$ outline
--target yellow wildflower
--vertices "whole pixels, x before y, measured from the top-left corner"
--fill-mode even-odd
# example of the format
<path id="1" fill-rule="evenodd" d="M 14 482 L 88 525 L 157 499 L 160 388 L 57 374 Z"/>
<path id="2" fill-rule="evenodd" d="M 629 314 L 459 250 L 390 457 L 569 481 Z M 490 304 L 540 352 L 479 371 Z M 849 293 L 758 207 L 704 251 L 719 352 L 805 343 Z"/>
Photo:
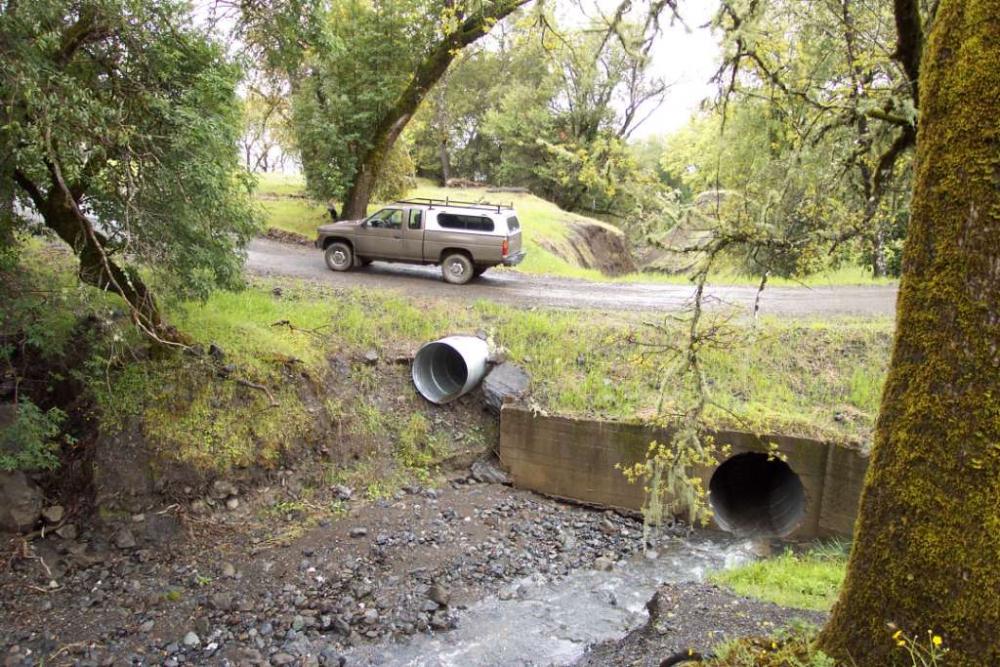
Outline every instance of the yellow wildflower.
<path id="1" fill-rule="evenodd" d="M 939 647 L 941 646 L 943 642 L 942 637 L 938 635 L 934 635 L 932 638 L 932 642 L 934 646 Z"/>

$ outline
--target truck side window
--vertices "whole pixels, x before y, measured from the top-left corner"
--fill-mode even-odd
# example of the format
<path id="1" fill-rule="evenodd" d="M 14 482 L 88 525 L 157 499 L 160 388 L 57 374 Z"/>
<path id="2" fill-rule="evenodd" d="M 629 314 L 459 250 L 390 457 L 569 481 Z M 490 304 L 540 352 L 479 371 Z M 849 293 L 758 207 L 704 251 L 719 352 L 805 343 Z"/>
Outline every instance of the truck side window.
<path id="1" fill-rule="evenodd" d="M 416 209 L 411 209 L 410 212 L 409 229 L 414 230 L 420 230 L 422 227 L 422 210 Z"/>
<path id="2" fill-rule="evenodd" d="M 447 213 L 440 213 L 437 218 L 438 223 L 442 228 L 451 229 L 462 229 L 474 231 L 491 232 L 494 230 L 494 223 L 490 218 L 478 216 Z"/>
<path id="3" fill-rule="evenodd" d="M 399 229 L 402 227 L 403 215 L 403 211 L 400 209 L 389 209 L 389 214 L 384 217 L 382 227 L 389 229 Z"/>

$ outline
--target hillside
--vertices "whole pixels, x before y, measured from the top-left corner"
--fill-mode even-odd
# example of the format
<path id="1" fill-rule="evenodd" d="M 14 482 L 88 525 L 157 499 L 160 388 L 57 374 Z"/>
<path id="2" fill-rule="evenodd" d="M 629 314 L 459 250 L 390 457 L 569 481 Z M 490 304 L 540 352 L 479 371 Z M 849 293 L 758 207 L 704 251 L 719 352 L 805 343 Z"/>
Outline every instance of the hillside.
<path id="1" fill-rule="evenodd" d="M 521 223 L 527 258 L 517 269 L 529 273 L 600 280 L 632 272 L 636 269 L 628 254 L 627 243 L 623 234 L 613 226 L 595 219 L 562 210 L 552 203 L 530 194 L 514 193 L 489 193 L 486 188 L 449 188 L 437 187 L 422 179 L 407 196 L 443 198 L 467 201 L 487 201 L 514 205 Z M 259 182 L 257 196 L 268 215 L 268 227 L 313 239 L 317 226 L 330 220 L 325 206 L 306 197 L 301 177 L 278 174 L 261 174 Z M 373 211 L 382 204 L 372 204 Z"/>

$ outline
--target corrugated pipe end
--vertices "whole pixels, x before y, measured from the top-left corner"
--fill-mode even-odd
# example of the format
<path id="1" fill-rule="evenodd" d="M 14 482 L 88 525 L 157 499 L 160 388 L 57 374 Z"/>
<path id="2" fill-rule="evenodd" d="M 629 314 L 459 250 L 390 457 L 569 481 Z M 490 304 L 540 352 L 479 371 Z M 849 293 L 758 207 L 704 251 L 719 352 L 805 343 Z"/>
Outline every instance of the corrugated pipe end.
<path id="1" fill-rule="evenodd" d="M 806 513 L 806 496 L 804 487 L 799 477 L 786 462 L 763 453 L 750 452 L 735 455 L 723 462 L 712 475 L 709 486 L 710 494 L 709 499 L 715 515 L 715 521 L 722 529 L 744 537 L 784 537 L 793 532 L 802 522 Z"/>
<path id="2" fill-rule="evenodd" d="M 417 352 L 412 365 L 412 379 L 419 393 L 425 398 L 435 404 L 445 404 L 463 395 L 477 386 L 485 374 L 489 350 L 486 342 L 474 336 L 451 336 L 423 345 Z"/>

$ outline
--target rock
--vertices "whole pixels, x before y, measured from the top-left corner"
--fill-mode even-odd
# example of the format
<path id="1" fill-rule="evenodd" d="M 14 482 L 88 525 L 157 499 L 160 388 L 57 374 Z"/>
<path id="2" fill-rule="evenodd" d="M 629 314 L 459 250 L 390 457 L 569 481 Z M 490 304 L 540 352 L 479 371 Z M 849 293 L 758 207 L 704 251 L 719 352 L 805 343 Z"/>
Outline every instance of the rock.
<path id="1" fill-rule="evenodd" d="M 199 636 L 193 631 L 189 631 L 183 638 L 183 643 L 185 647 L 191 648 L 195 648 L 201 644 L 201 640 Z"/>
<path id="2" fill-rule="evenodd" d="M 319 663 L 325 667 L 344 667 L 346 664 L 346 658 L 338 653 L 336 651 L 333 647 L 327 646 L 321 650 L 319 657 Z"/>
<path id="3" fill-rule="evenodd" d="M 230 482 L 220 479 L 213 482 L 210 492 L 211 497 L 217 500 L 224 500 L 231 496 L 234 496 L 238 494 L 236 487 Z"/>
<path id="4" fill-rule="evenodd" d="M 35 483 L 21 471 L 13 472 L 0 472 L 0 531 L 15 532 L 27 532 L 31 530 L 42 516 L 43 494 Z"/>
<path id="5" fill-rule="evenodd" d="M 374 348 L 369 350 L 364 353 L 364 360 L 366 364 L 371 365 L 375 365 L 379 360 L 379 356 L 378 352 Z"/>
<path id="6" fill-rule="evenodd" d="M 149 633 L 153 628 L 156 623 L 152 620 L 148 620 L 144 622 L 139 626 L 139 631 L 143 633 Z"/>
<path id="7" fill-rule="evenodd" d="M 227 499 L 226 504 L 227 509 L 231 510 L 236 510 L 239 506 L 240 502 L 236 497 L 231 497 Z"/>
<path id="8" fill-rule="evenodd" d="M 480 459 L 473 463 L 470 469 L 470 473 L 475 480 L 482 483 L 509 484 L 510 480 L 507 474 L 497 464 L 496 460 L 492 458 L 486 459 Z"/>
<path id="9" fill-rule="evenodd" d="M 369 609 L 364 612 L 363 620 L 364 624 L 372 626 L 377 624 L 379 620 L 379 615 L 377 610 L 373 609 Z"/>
<path id="10" fill-rule="evenodd" d="M 349 533 L 350 537 L 355 538 L 365 537 L 368 533 L 368 529 L 363 527 L 355 527 L 350 529 Z"/>
<path id="11" fill-rule="evenodd" d="M 78 530 L 76 524 L 64 524 L 55 531 L 56 535 L 67 540 L 75 540 L 78 536 Z"/>
<path id="12" fill-rule="evenodd" d="M 450 599 L 450 592 L 446 586 L 436 583 L 428 589 L 428 598 L 440 606 L 448 606 Z"/>
<path id="13" fill-rule="evenodd" d="M 65 511 L 63 506 L 59 505 L 53 505 L 42 510 L 42 516 L 49 524 L 57 524 L 61 522 L 65 516 Z"/>
<path id="14" fill-rule="evenodd" d="M 209 345 L 208 353 L 212 358 L 219 362 L 223 361 L 225 357 L 225 353 L 223 349 L 214 342 Z"/>
<path id="15" fill-rule="evenodd" d="M 120 549 L 131 549 L 136 547 L 137 543 L 135 538 L 131 531 L 126 528 L 120 528 L 115 534 L 113 540 L 116 546 Z"/>
<path id="16" fill-rule="evenodd" d="M 209 603 L 212 608 L 219 611 L 230 611 L 233 607 L 233 595 L 226 593 L 215 593 L 210 598 Z"/>
<path id="17" fill-rule="evenodd" d="M 603 534 L 610 536 L 615 536 L 620 534 L 620 529 L 612 522 L 606 518 L 602 520 L 599 528 Z"/>
<path id="18" fill-rule="evenodd" d="M 349 486 L 339 484 L 331 487 L 331 490 L 335 498 L 343 501 L 350 500 L 353 495 L 353 491 Z"/>
<path id="19" fill-rule="evenodd" d="M 271 656 L 271 664 L 279 666 L 292 664 L 295 660 L 293 656 L 287 653 L 283 652 L 278 652 Z"/>
<path id="20" fill-rule="evenodd" d="M 492 410 L 498 414 L 504 402 L 517 400 L 525 396 L 530 386 L 530 377 L 522 368 L 511 362 L 504 362 L 492 370 L 483 381 L 482 386 L 486 404 Z"/>
<path id="21" fill-rule="evenodd" d="M 222 575 L 227 578 L 235 578 L 236 574 L 236 569 L 232 564 L 227 562 L 222 565 Z"/>
<path id="22" fill-rule="evenodd" d="M 614 563 L 612 559 L 605 557 L 599 557 L 594 560 L 593 567 L 598 570 L 603 571 L 610 571 L 614 568 Z"/>

